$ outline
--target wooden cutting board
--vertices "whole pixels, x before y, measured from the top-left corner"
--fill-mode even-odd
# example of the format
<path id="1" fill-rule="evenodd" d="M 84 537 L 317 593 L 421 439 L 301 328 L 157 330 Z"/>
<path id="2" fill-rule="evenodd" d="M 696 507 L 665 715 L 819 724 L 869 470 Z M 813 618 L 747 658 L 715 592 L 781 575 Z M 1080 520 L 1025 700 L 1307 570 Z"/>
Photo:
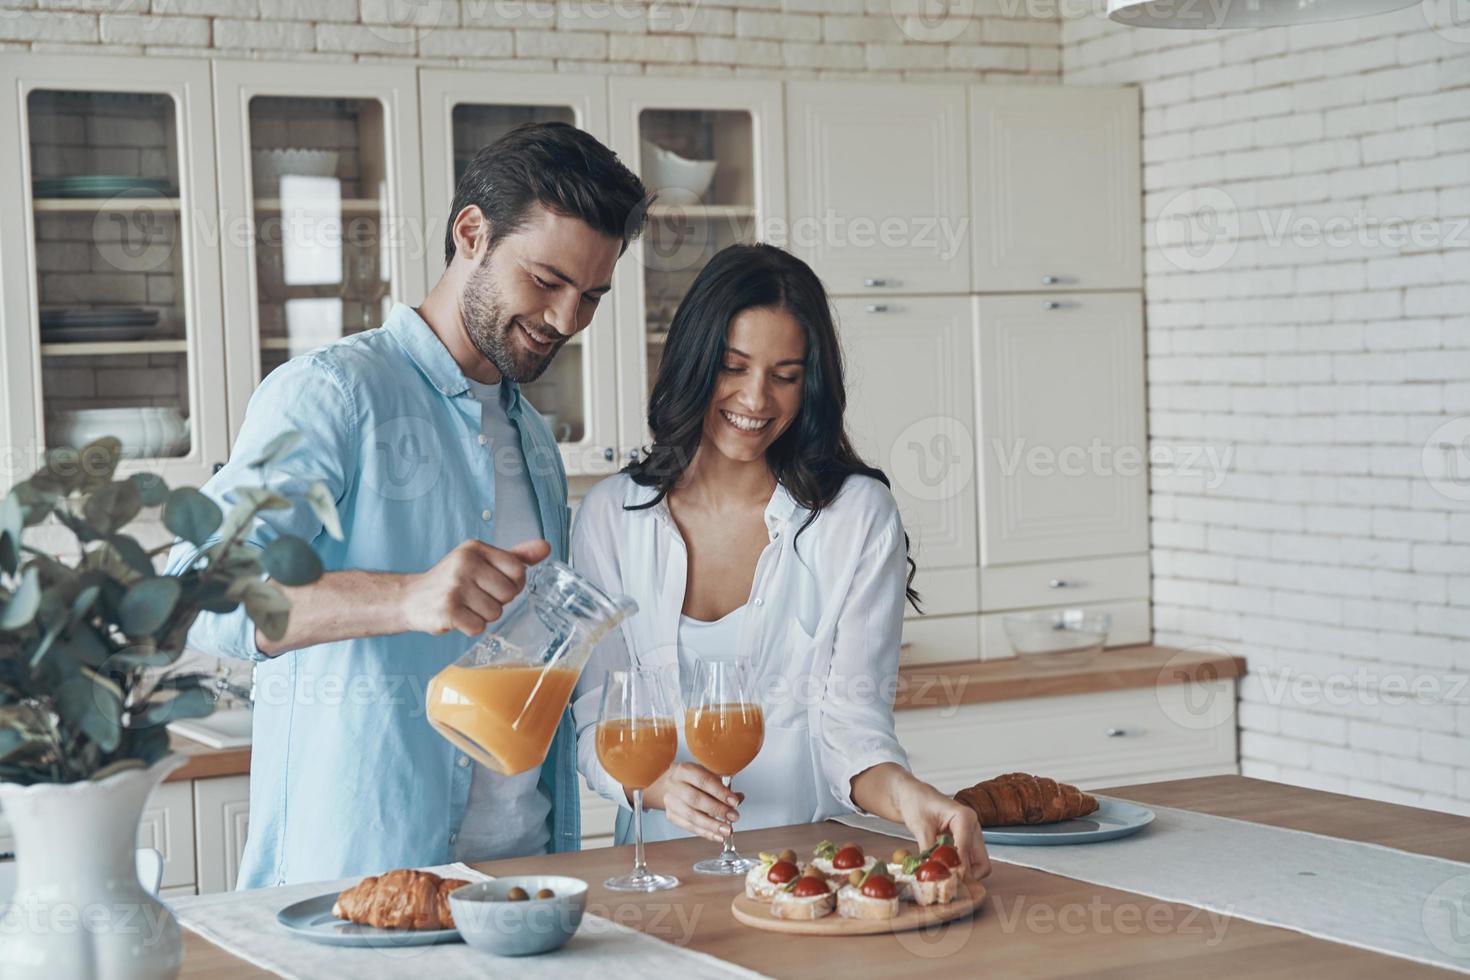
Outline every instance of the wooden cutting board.
<path id="1" fill-rule="evenodd" d="M 910 931 L 970 916 L 980 908 L 987 894 L 985 887 L 977 882 L 961 882 L 955 900 L 945 905 L 922 906 L 902 901 L 897 917 L 887 920 L 845 918 L 835 912 L 816 920 L 791 920 L 775 918 L 771 915 L 769 903 L 750 898 L 742 892 L 732 900 L 732 913 L 740 923 L 759 929 L 795 935 L 866 935 Z"/>

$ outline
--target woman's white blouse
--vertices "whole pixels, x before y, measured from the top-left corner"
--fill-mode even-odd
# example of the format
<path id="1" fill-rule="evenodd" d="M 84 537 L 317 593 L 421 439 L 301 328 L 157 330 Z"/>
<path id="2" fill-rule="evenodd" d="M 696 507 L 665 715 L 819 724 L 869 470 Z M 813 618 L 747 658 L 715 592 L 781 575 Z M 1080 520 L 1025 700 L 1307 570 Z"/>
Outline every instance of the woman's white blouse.
<path id="1" fill-rule="evenodd" d="M 758 758 L 735 779 L 735 789 L 745 793 L 738 830 L 810 822 L 858 808 L 851 798 L 851 778 L 884 761 L 907 766 L 907 759 L 894 734 L 893 715 L 907 569 L 905 539 L 897 506 L 888 488 L 873 478 L 852 475 L 832 503 L 797 537 L 807 512 L 779 485 L 764 513 L 769 542 L 759 557 L 739 633 L 739 652 L 751 655 L 753 685 L 765 715 L 765 740 Z M 627 809 L 625 794 L 597 761 L 594 738 L 605 671 L 637 665 L 664 670 L 678 699 L 678 639 L 687 578 L 687 550 L 665 502 L 637 511 L 624 506 L 653 500 L 654 492 L 621 473 L 596 485 L 583 500 L 573 531 L 571 553 L 574 566 L 605 590 L 632 596 L 640 610 L 597 645 L 576 689 L 571 707 L 578 734 L 578 767 L 594 791 Z M 653 812 L 645 822 L 646 839 L 687 835 Z M 679 759 L 689 760 L 681 732 Z M 622 838 L 627 813 L 618 820 Z"/>

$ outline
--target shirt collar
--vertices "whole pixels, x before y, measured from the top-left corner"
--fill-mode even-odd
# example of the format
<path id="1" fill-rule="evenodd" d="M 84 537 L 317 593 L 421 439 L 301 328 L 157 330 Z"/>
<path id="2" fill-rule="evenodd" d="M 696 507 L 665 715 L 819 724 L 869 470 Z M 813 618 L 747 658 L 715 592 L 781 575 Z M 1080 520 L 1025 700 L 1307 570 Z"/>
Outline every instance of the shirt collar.
<path id="1" fill-rule="evenodd" d="M 415 309 L 398 302 L 393 306 L 384 326 L 395 338 L 428 381 L 445 397 L 455 397 L 469 391 L 469 382 L 457 363 L 434 332 Z M 507 378 L 503 378 L 501 386 L 501 403 L 510 418 L 516 418 L 521 412 L 521 397 L 519 385 Z"/>
<path id="2" fill-rule="evenodd" d="M 805 513 L 805 509 L 797 503 L 783 484 L 778 483 L 764 513 L 765 521 L 768 531 L 773 532 L 783 527 L 799 512 Z M 656 492 L 653 488 L 633 483 L 627 503 L 645 503 L 652 499 Z M 673 520 L 665 497 L 646 510 L 659 519 L 665 521 L 672 527 Z"/>

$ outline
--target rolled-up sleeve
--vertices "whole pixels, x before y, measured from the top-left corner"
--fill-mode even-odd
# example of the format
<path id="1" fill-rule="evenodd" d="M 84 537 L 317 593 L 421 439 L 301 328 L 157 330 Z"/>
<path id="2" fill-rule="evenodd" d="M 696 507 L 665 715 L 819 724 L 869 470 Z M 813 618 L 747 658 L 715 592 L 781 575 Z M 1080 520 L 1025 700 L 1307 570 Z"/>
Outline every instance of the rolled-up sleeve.
<path id="1" fill-rule="evenodd" d="M 895 507 L 874 524 L 858 559 L 836 622 L 831 661 L 821 702 L 817 707 L 820 765 L 834 797 L 853 811 L 862 812 L 851 798 L 852 779 L 875 765 L 891 762 L 907 768 L 907 757 L 895 735 L 893 705 L 901 639 L 907 568 L 907 550 L 901 521 Z"/>
<path id="2" fill-rule="evenodd" d="M 575 689 L 572 705 L 573 720 L 576 728 L 578 768 L 593 791 L 627 809 L 627 798 L 620 784 L 607 773 L 597 758 L 595 732 L 599 718 L 605 673 L 613 669 L 627 669 L 631 663 L 622 626 L 606 634 L 592 652 Z M 616 525 L 606 508 L 617 504 L 594 493 L 585 500 L 577 515 L 571 538 L 571 560 L 574 568 L 604 591 L 615 594 L 624 592 L 618 560 L 613 545 Z"/>
<path id="3" fill-rule="evenodd" d="M 294 447 L 264 470 L 265 485 L 293 502 L 290 509 L 262 511 L 243 540 L 248 545 L 262 550 L 280 535 L 290 534 L 312 543 L 323 533 L 323 525 L 304 497 L 312 483 L 323 483 L 339 506 L 355 472 L 358 446 L 356 408 L 338 369 L 316 356 L 295 358 L 274 370 L 253 394 L 229 461 L 200 488 L 227 513 L 241 498 L 241 489 L 262 486 L 262 472 L 250 466 L 276 437 L 295 430 L 301 437 Z M 211 655 L 258 661 L 269 659 L 257 646 L 254 626 L 242 605 L 230 614 L 200 613 L 189 633 L 187 646 Z M 179 574 L 197 561 L 203 550 L 220 540 L 216 534 L 202 548 L 183 540 L 177 541 L 169 554 L 167 574 Z"/>

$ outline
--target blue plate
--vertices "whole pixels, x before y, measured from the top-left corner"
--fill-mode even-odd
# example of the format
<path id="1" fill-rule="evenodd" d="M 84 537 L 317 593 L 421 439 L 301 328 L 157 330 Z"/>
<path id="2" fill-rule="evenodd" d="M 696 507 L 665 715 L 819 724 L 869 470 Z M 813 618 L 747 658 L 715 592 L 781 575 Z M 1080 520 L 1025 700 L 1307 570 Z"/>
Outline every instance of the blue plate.
<path id="1" fill-rule="evenodd" d="M 293 934 L 321 944 L 346 946 L 403 947 L 462 941 L 457 929 L 428 930 L 384 929 L 348 922 L 332 915 L 332 908 L 340 892 L 333 892 L 289 905 L 278 912 L 276 920 Z"/>
<path id="2" fill-rule="evenodd" d="M 1006 826 L 983 829 L 984 840 L 989 844 L 1036 846 L 1078 844 L 1090 843 L 1124 837 L 1137 832 L 1154 820 L 1154 811 L 1136 804 L 1098 796 L 1099 809 L 1086 817 L 1049 824 Z"/>

